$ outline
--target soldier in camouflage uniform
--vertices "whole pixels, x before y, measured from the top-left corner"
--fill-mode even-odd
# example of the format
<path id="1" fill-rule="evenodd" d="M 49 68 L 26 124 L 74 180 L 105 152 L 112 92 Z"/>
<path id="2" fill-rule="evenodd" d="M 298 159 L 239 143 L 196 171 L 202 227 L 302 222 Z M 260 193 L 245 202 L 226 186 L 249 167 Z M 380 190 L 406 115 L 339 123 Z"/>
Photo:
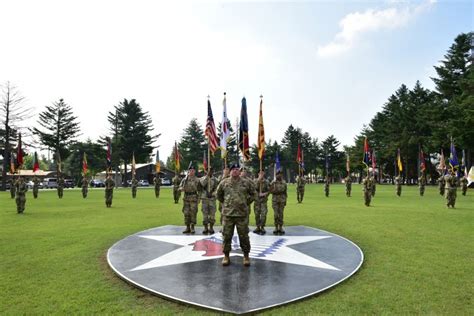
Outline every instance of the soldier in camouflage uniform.
<path id="1" fill-rule="evenodd" d="M 276 178 L 270 185 L 270 191 L 272 194 L 272 207 L 274 211 L 274 215 L 275 229 L 272 233 L 276 235 L 281 235 L 285 233 L 283 229 L 284 219 L 284 209 L 286 205 L 287 199 L 287 185 L 282 176 L 281 170 L 278 170 L 276 174 Z"/>
<path id="2" fill-rule="evenodd" d="M 455 170 L 451 170 L 451 172 L 445 175 L 445 196 L 447 204 L 447 207 L 451 206 L 453 209 L 455 206 L 456 199 L 457 195 L 457 179 Z"/>
<path id="3" fill-rule="evenodd" d="M 252 187 L 256 190 L 254 183 L 254 182 L 249 175 L 248 170 L 245 168 L 243 167 L 239 170 L 241 170 L 240 177 L 244 180 L 249 182 Z M 252 201 L 249 201 L 248 208 L 248 213 L 250 216 L 251 210 L 251 205 Z"/>
<path id="4" fill-rule="evenodd" d="M 10 190 L 11 198 L 14 199 L 16 195 L 16 192 L 15 181 L 13 177 L 14 176 L 12 176 L 9 181 L 10 186 Z"/>
<path id="5" fill-rule="evenodd" d="M 16 191 L 16 197 L 17 211 L 18 215 L 23 213 L 25 209 L 26 199 L 27 186 L 24 180 L 24 179 L 19 176 L 18 177 L 14 184 Z"/>
<path id="6" fill-rule="evenodd" d="M 304 195 L 306 181 L 304 177 L 305 176 L 299 175 L 296 180 L 297 194 L 297 199 L 298 203 L 302 203 Z"/>
<path id="7" fill-rule="evenodd" d="M 419 190 L 420 196 L 424 196 L 426 181 L 426 176 L 422 172 L 420 176 L 418 179 Z"/>
<path id="8" fill-rule="evenodd" d="M 35 175 L 33 178 L 33 193 L 34 199 L 37 199 L 38 196 L 39 186 L 40 181 L 38 177 Z"/>
<path id="9" fill-rule="evenodd" d="M 131 181 L 131 188 L 132 194 L 132 198 L 136 198 L 137 191 L 138 181 L 134 176 Z"/>
<path id="10" fill-rule="evenodd" d="M 63 178 L 62 174 L 59 174 L 57 181 L 57 190 L 58 196 L 61 200 L 63 196 L 64 184 L 64 176 Z"/>
<path id="11" fill-rule="evenodd" d="M 86 198 L 88 193 L 88 178 L 85 176 L 84 176 L 81 183 L 82 183 L 82 194 L 83 198 Z"/>
<path id="12" fill-rule="evenodd" d="M 467 175 L 465 175 L 461 178 L 460 183 L 461 181 L 462 195 L 465 196 L 467 191 L 468 186 L 468 182 Z"/>
<path id="13" fill-rule="evenodd" d="M 368 206 L 370 206 L 372 195 L 371 191 L 372 187 L 371 181 L 369 176 L 368 176 L 364 178 L 362 182 L 363 188 L 365 205 Z"/>
<path id="14" fill-rule="evenodd" d="M 156 174 L 153 180 L 155 193 L 155 197 L 158 198 L 159 198 L 160 192 L 161 183 L 161 179 L 159 175 L 160 174 Z"/>
<path id="15" fill-rule="evenodd" d="M 352 180 L 350 176 L 347 176 L 345 179 L 346 195 L 347 197 L 351 197 L 351 192 Z"/>
<path id="16" fill-rule="evenodd" d="M 179 201 L 179 197 L 180 199 L 181 192 L 179 189 L 180 184 L 181 182 L 180 178 L 178 174 L 177 174 L 172 178 L 173 192 L 174 202 L 176 205 Z"/>
<path id="17" fill-rule="evenodd" d="M 401 184 L 402 180 L 399 174 L 397 177 L 396 175 L 394 182 L 395 180 L 396 188 L 396 192 L 397 196 L 401 197 L 401 191 L 402 189 Z"/>
<path id="18" fill-rule="evenodd" d="M 223 217 L 223 247 L 224 257 L 222 263 L 223 267 L 230 264 L 229 254 L 231 250 L 233 234 L 236 226 L 242 252 L 244 255 L 243 263 L 245 267 L 250 265 L 249 253 L 251 248 L 248 233 L 249 235 L 249 211 L 248 206 L 255 198 L 256 192 L 254 186 L 248 181 L 240 177 L 239 165 L 235 164 L 230 167 L 231 176 L 222 180 L 217 189 L 217 198 L 223 205 L 222 213 Z"/>
<path id="19" fill-rule="evenodd" d="M 330 183 L 329 176 L 326 176 L 324 187 L 325 192 L 325 196 L 328 197 L 329 195 L 330 187 Z"/>
<path id="20" fill-rule="evenodd" d="M 258 177 L 254 182 L 254 185 L 257 191 L 257 195 L 254 204 L 255 221 L 257 226 L 253 233 L 264 235 L 266 232 L 264 228 L 266 224 L 266 221 L 268 209 L 267 206 L 268 196 L 270 192 L 270 184 L 268 180 L 264 178 L 264 171 L 260 171 Z"/>
<path id="21" fill-rule="evenodd" d="M 115 182 L 112 179 L 111 175 L 109 173 L 105 182 L 105 198 L 106 206 L 110 208 L 112 204 L 113 195 L 113 191 L 115 186 Z"/>
<path id="22" fill-rule="evenodd" d="M 219 184 L 226 178 L 230 176 L 230 170 L 228 166 L 226 166 L 223 171 L 223 174 L 219 177 L 218 182 Z M 220 223 L 222 226 L 222 206 L 223 206 L 221 202 L 219 200 L 218 205 L 218 209 L 220 213 Z"/>
<path id="23" fill-rule="evenodd" d="M 443 196 L 444 196 L 445 190 L 445 179 L 444 175 L 441 175 L 438 179 L 439 194 Z"/>
<path id="24" fill-rule="evenodd" d="M 202 210 L 203 216 L 203 222 L 204 228 L 203 235 L 214 234 L 214 230 L 213 227 L 215 223 L 216 203 L 216 197 L 215 195 L 218 184 L 218 180 L 213 176 L 213 170 L 211 167 L 207 175 L 199 179 L 201 191 Z"/>
<path id="25" fill-rule="evenodd" d="M 376 192 L 376 181 L 374 176 L 373 176 L 371 177 L 370 178 L 372 187 L 371 190 L 372 197 L 374 197 Z"/>
<path id="26" fill-rule="evenodd" d="M 184 221 L 187 228 L 182 232 L 186 234 L 190 233 L 194 235 L 195 231 L 196 219 L 198 210 L 199 198 L 199 189 L 200 191 L 199 179 L 195 175 L 195 170 L 193 166 L 190 166 L 188 170 L 188 175 L 181 181 L 179 189 L 180 191 L 184 192 L 183 202 L 183 206 L 182 211 L 184 215 Z"/>

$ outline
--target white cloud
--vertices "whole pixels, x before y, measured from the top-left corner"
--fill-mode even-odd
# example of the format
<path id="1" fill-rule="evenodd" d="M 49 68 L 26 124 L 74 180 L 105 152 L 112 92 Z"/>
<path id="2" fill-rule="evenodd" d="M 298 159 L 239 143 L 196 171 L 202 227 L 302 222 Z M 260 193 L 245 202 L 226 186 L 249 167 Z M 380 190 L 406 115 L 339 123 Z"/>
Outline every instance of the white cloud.
<path id="1" fill-rule="evenodd" d="M 405 26 L 412 19 L 416 16 L 429 8 L 435 1 L 431 0 L 415 6 L 395 7 L 379 10 L 369 9 L 362 13 L 358 12 L 351 13 L 345 16 L 340 22 L 341 31 L 337 33 L 333 41 L 325 45 L 318 47 L 318 55 L 321 57 L 330 57 L 339 55 L 347 51 L 355 45 L 358 40 L 362 37 L 364 33 L 388 29 L 396 29 Z"/>

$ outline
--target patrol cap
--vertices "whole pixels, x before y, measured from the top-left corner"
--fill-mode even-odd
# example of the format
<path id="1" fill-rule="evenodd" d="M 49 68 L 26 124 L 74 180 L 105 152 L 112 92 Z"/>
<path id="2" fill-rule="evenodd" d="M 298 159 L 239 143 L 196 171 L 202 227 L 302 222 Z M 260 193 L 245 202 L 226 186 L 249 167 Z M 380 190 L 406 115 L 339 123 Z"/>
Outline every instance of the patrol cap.
<path id="1" fill-rule="evenodd" d="M 237 169 L 241 168 L 240 167 L 238 163 L 234 163 L 230 165 L 229 168 L 230 170 L 238 168 Z"/>

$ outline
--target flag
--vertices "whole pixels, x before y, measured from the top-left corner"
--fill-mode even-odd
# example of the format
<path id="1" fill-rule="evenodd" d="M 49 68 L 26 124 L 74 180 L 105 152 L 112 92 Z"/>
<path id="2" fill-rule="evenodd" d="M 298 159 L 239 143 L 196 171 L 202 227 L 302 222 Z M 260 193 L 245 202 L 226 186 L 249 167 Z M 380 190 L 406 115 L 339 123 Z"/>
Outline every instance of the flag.
<path id="1" fill-rule="evenodd" d="M 330 164 L 328 152 L 326 150 L 325 163 L 326 171 L 326 175 L 329 175 L 329 168 Z"/>
<path id="2" fill-rule="evenodd" d="M 85 152 L 83 153 L 83 157 L 82 166 L 83 176 L 87 176 L 86 175 L 88 171 L 88 167 L 87 156 Z"/>
<path id="3" fill-rule="evenodd" d="M 208 169 L 208 165 L 206 155 L 206 151 L 204 151 L 203 154 L 203 166 L 204 170 L 207 170 Z"/>
<path id="4" fill-rule="evenodd" d="M 403 170 L 403 168 L 401 158 L 400 150 L 398 147 L 397 156 L 397 164 L 399 172 L 402 172 Z"/>
<path id="5" fill-rule="evenodd" d="M 157 150 L 156 156 L 156 160 L 155 167 L 156 173 L 160 173 L 161 169 L 161 165 L 159 157 L 159 150 Z"/>
<path id="6" fill-rule="evenodd" d="M 21 137 L 21 133 L 19 133 L 18 143 L 17 154 L 17 165 L 19 169 L 21 169 L 23 165 L 23 155 L 22 146 Z"/>
<path id="7" fill-rule="evenodd" d="M 240 118 L 239 139 L 239 147 L 242 153 L 244 160 L 244 161 L 248 161 L 250 159 L 249 146 L 248 124 L 247 109 L 246 101 L 245 96 L 242 100 L 242 104 Z"/>
<path id="8" fill-rule="evenodd" d="M 274 169 L 274 178 L 276 178 L 276 173 L 281 170 L 280 159 L 279 160 L 278 150 L 276 153 Z"/>
<path id="9" fill-rule="evenodd" d="M 107 153 L 106 157 L 107 169 L 109 171 L 111 170 L 112 148 L 111 144 L 111 140 L 108 136 L 106 139 L 107 143 Z"/>
<path id="10" fill-rule="evenodd" d="M 207 118 L 205 134 L 208 140 L 209 147 L 211 152 L 213 153 L 217 150 L 218 146 L 217 136 L 213 117 L 211 105 L 209 98 L 208 100 L 208 114 Z"/>
<path id="11" fill-rule="evenodd" d="M 440 162 L 438 166 L 438 169 L 442 171 L 440 172 L 443 176 L 444 172 L 445 168 L 446 169 L 445 159 L 443 149 L 441 149 Z"/>
<path id="12" fill-rule="evenodd" d="M 346 170 L 349 176 L 350 170 L 350 158 L 348 153 L 346 156 Z"/>
<path id="13" fill-rule="evenodd" d="M 461 172 L 464 172 L 464 175 L 467 176 L 467 169 L 465 157 L 465 151 L 463 148 L 462 153 L 462 157 L 461 166 L 460 168 Z"/>
<path id="14" fill-rule="evenodd" d="M 298 142 L 297 152 L 297 156 L 296 160 L 299 165 L 301 165 L 302 157 L 302 153 L 300 144 Z"/>
<path id="15" fill-rule="evenodd" d="M 131 168 L 132 178 L 135 178 L 136 172 L 136 165 L 135 161 L 134 152 L 132 154 L 132 161 L 131 166 L 132 164 Z"/>
<path id="16" fill-rule="evenodd" d="M 451 170 L 454 170 L 458 168 L 459 167 L 459 163 L 456 152 L 456 151 L 453 140 L 452 142 L 451 140 L 450 152 L 451 151 L 449 159 L 449 163 L 451 167 Z"/>
<path id="17" fill-rule="evenodd" d="M 423 174 L 425 172 L 426 168 L 426 166 L 424 154 L 421 148 L 420 150 L 420 158 L 419 156 L 420 164 L 420 170 Z"/>
<path id="18" fill-rule="evenodd" d="M 301 168 L 303 172 L 305 170 L 304 161 L 304 153 L 302 150 L 301 155 Z"/>
<path id="19" fill-rule="evenodd" d="M 34 153 L 33 168 L 33 172 L 35 172 L 39 170 L 40 168 L 38 159 L 37 154 L 37 152 Z"/>
<path id="20" fill-rule="evenodd" d="M 16 158 L 13 152 L 11 153 L 10 154 L 10 174 L 14 174 L 16 171 L 16 167 L 15 162 Z"/>
<path id="21" fill-rule="evenodd" d="M 62 168 L 61 164 L 62 165 L 60 153 L 58 150 L 56 153 L 56 160 L 57 168 L 57 172 L 60 173 L 62 172 Z"/>
<path id="22" fill-rule="evenodd" d="M 230 130 L 228 124 L 227 112 L 226 105 L 226 93 L 224 93 L 223 106 L 223 113 L 221 127 L 220 144 L 221 152 L 221 156 L 223 160 L 226 156 L 227 154 L 227 141 L 230 136 Z"/>
<path id="23" fill-rule="evenodd" d="M 371 159 L 370 150 L 368 142 L 367 137 L 365 137 L 364 144 L 364 153 L 363 162 L 367 167 L 367 169 L 370 163 L 371 163 Z"/>
<path id="24" fill-rule="evenodd" d="M 265 141 L 264 128 L 263 117 L 262 108 L 263 100 L 261 96 L 261 98 L 259 116 L 258 138 L 257 146 L 258 150 L 258 156 L 260 160 L 262 160 L 264 155 L 265 149 Z"/>
<path id="25" fill-rule="evenodd" d="M 376 166 L 376 155 L 375 150 L 372 150 L 372 166 L 373 172 L 375 172 Z"/>
<path id="26" fill-rule="evenodd" d="M 176 141 L 175 144 L 174 153 L 175 167 L 176 171 L 179 172 L 180 170 L 180 156 L 178 148 Z"/>

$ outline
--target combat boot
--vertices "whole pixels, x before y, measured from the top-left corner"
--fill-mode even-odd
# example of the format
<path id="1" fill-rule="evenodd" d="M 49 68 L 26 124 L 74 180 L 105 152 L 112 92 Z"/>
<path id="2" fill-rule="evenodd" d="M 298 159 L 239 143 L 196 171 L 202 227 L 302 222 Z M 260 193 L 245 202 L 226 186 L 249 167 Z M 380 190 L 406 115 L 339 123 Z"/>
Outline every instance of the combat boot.
<path id="1" fill-rule="evenodd" d="M 194 224 L 191 224 L 190 231 L 191 234 L 195 234 Z"/>
<path id="2" fill-rule="evenodd" d="M 260 233 L 261 235 L 265 235 L 266 233 L 266 229 L 265 231 L 264 226 L 261 226 Z"/>
<path id="3" fill-rule="evenodd" d="M 284 235 L 285 233 L 285 231 L 283 229 L 283 225 L 280 225 L 279 228 L 279 235 Z"/>
<path id="4" fill-rule="evenodd" d="M 189 224 L 185 227 L 187 228 L 181 233 L 186 234 L 192 233 L 191 232 L 190 225 Z"/>
<path id="5" fill-rule="evenodd" d="M 215 233 L 215 232 L 213 228 L 213 224 L 211 222 L 209 230 L 209 234 L 211 234 L 211 235 Z"/>
<path id="6" fill-rule="evenodd" d="M 278 229 L 279 225 L 275 224 L 275 228 L 273 232 L 274 235 L 278 235 L 279 230 Z"/>
<path id="7" fill-rule="evenodd" d="M 228 266 L 230 263 L 229 253 L 227 251 L 225 254 L 224 252 L 224 257 L 222 261 L 222 265 L 224 266 Z"/>
<path id="8" fill-rule="evenodd" d="M 256 229 L 253 230 L 253 233 L 258 234 L 262 231 L 261 230 L 260 226 L 257 226 Z"/>
<path id="9" fill-rule="evenodd" d="M 204 227 L 205 228 L 203 232 L 204 235 L 208 235 L 209 233 L 208 224 L 205 224 Z"/>
<path id="10" fill-rule="evenodd" d="M 246 253 L 244 255 L 243 261 L 243 265 L 247 267 L 250 266 L 250 260 L 249 255 L 250 254 Z"/>

